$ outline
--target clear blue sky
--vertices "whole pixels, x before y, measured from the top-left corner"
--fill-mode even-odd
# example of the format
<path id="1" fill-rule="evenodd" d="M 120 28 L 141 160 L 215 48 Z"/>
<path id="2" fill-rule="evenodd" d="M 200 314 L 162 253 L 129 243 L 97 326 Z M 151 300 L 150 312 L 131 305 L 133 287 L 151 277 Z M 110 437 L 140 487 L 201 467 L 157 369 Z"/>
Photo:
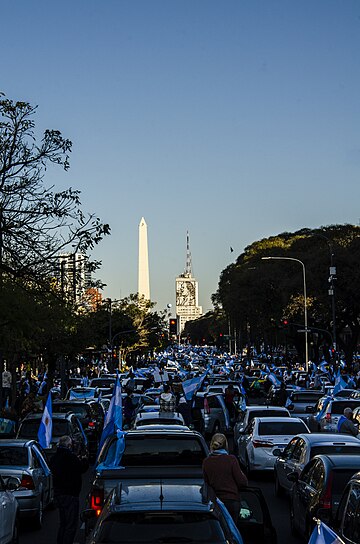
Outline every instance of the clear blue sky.
<path id="1" fill-rule="evenodd" d="M 103 295 L 118 298 L 137 291 L 138 224 L 143 215 L 148 223 L 151 295 L 159 310 L 175 300 L 175 277 L 185 269 L 186 231 L 190 232 L 194 274 L 199 282 L 200 301 L 205 311 L 211 308 L 210 295 L 216 291 L 220 272 L 253 241 L 286 231 L 337 223 L 359 223 L 360 213 L 360 1 L 354 0 L 42 0 L 1 0 L 0 45 L 1 74 L 0 89 L 10 98 L 38 104 L 37 128 L 56 128 L 74 142 L 69 173 L 49 169 L 46 183 L 81 189 L 84 209 L 95 213 L 111 225 L 112 235 L 99 245 L 92 257 L 104 261 L 99 276 L 108 285 Z"/>

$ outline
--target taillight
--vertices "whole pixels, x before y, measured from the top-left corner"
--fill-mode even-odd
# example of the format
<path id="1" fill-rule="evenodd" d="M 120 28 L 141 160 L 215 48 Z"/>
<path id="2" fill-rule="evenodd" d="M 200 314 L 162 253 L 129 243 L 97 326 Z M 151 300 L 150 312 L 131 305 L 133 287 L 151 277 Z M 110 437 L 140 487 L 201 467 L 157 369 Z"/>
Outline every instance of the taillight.
<path id="1" fill-rule="evenodd" d="M 29 490 L 34 490 L 35 488 L 34 482 L 32 477 L 30 475 L 24 474 L 22 476 L 21 483 L 21 487 L 22 487 Z"/>
<path id="2" fill-rule="evenodd" d="M 319 502 L 319 508 L 324 509 L 330 509 L 331 507 L 332 491 L 333 473 L 331 472 L 329 476 L 326 488 L 324 494 L 320 497 Z"/>
<path id="3" fill-rule="evenodd" d="M 94 421 L 90 421 L 88 424 L 88 427 L 91 428 L 95 428 L 95 424 L 96 425 Z"/>
<path id="4" fill-rule="evenodd" d="M 331 414 L 329 411 L 326 415 L 326 419 L 328 423 L 329 422 L 331 421 Z"/>
<path id="5" fill-rule="evenodd" d="M 204 410 L 206 414 L 210 414 L 210 409 L 209 404 L 207 398 L 204 398 Z"/>
<path id="6" fill-rule="evenodd" d="M 261 448 L 259 447 L 266 448 L 270 448 L 274 446 L 275 445 L 271 442 L 259 440 L 253 440 L 252 443 L 255 449 L 256 448 Z"/>
<path id="7" fill-rule="evenodd" d="M 101 512 L 103 506 L 104 500 L 104 490 L 101 488 L 94 487 L 91 493 L 91 499 L 90 504 L 92 509 L 96 511 L 96 515 L 99 516 Z"/>

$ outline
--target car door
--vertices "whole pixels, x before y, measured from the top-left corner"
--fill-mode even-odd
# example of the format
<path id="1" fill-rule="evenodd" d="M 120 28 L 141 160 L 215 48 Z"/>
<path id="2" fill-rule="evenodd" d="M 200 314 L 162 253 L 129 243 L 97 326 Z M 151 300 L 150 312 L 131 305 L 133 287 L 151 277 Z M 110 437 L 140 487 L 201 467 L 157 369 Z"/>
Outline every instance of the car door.
<path id="1" fill-rule="evenodd" d="M 251 420 L 249 424 L 245 427 L 244 432 L 239 436 L 238 445 L 238 453 L 240 462 L 245 466 L 246 465 L 247 445 L 247 444 L 249 440 L 249 436 L 252 435 L 253 430 L 254 426 L 254 420 Z"/>
<path id="2" fill-rule="evenodd" d="M 43 496 L 44 506 L 45 507 L 52 502 L 52 477 L 50 469 L 46 461 L 43 456 L 38 447 L 34 444 L 31 449 L 34 462 L 34 468 L 36 465 L 37 477 L 41 485 L 42 492 Z"/>
<path id="3" fill-rule="evenodd" d="M 292 461 L 294 452 L 299 442 L 299 438 L 294 437 L 287 445 L 282 453 L 278 457 L 276 463 L 276 473 L 281 487 L 286 489 L 290 489 L 292 484 L 287 477 L 288 473 L 293 471 L 293 465 Z"/>
<path id="4" fill-rule="evenodd" d="M 12 534 L 13 526 L 15 517 L 16 507 L 15 499 L 11 492 L 7 491 L 4 481 L 0 475 L 0 544 L 7 543 L 10 541 Z"/>
<path id="5" fill-rule="evenodd" d="M 341 536 L 345 537 L 346 542 L 357 544 L 356 543 L 360 542 L 360 486 L 358 483 L 354 483 L 350 488 L 345 508 L 341 526 Z"/>
<path id="6" fill-rule="evenodd" d="M 310 496 L 313 491 L 311 484 L 314 471 L 316 466 L 317 460 L 315 459 L 308 463 L 300 475 L 298 480 L 292 488 L 292 511 L 294 515 L 294 522 L 298 529 L 303 533 L 306 524 L 307 506 L 309 502 Z"/>

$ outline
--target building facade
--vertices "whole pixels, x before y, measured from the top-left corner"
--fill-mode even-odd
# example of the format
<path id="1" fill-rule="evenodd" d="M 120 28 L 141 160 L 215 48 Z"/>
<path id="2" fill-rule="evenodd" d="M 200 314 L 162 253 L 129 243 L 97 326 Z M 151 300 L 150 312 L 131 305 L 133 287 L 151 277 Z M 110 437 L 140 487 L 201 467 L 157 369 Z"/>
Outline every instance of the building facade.
<path id="1" fill-rule="evenodd" d="M 73 302 L 79 304 L 83 302 L 87 291 L 91 288 L 91 272 L 88 263 L 88 258 L 85 254 L 79 253 L 65 253 L 58 256 L 59 267 L 56 275 L 63 295 Z"/>
<path id="2" fill-rule="evenodd" d="M 176 313 L 178 321 L 178 334 L 181 334 L 184 329 L 186 322 L 199 318 L 202 314 L 202 308 L 198 302 L 198 281 L 192 276 L 192 264 L 189 243 L 189 233 L 187 233 L 187 244 L 186 265 L 185 272 L 177 277 L 175 281 L 176 295 Z"/>

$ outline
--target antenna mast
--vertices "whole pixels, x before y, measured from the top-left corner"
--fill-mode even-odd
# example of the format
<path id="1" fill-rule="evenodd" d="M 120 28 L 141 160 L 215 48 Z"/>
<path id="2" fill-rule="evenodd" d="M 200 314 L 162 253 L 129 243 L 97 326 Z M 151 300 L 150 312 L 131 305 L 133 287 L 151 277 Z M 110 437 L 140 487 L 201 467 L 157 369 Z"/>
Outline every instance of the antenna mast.
<path id="1" fill-rule="evenodd" d="M 192 275 L 192 262 L 190 249 L 189 238 L 189 233 L 187 230 L 187 240 L 186 259 L 186 267 L 185 272 L 190 278 Z"/>

